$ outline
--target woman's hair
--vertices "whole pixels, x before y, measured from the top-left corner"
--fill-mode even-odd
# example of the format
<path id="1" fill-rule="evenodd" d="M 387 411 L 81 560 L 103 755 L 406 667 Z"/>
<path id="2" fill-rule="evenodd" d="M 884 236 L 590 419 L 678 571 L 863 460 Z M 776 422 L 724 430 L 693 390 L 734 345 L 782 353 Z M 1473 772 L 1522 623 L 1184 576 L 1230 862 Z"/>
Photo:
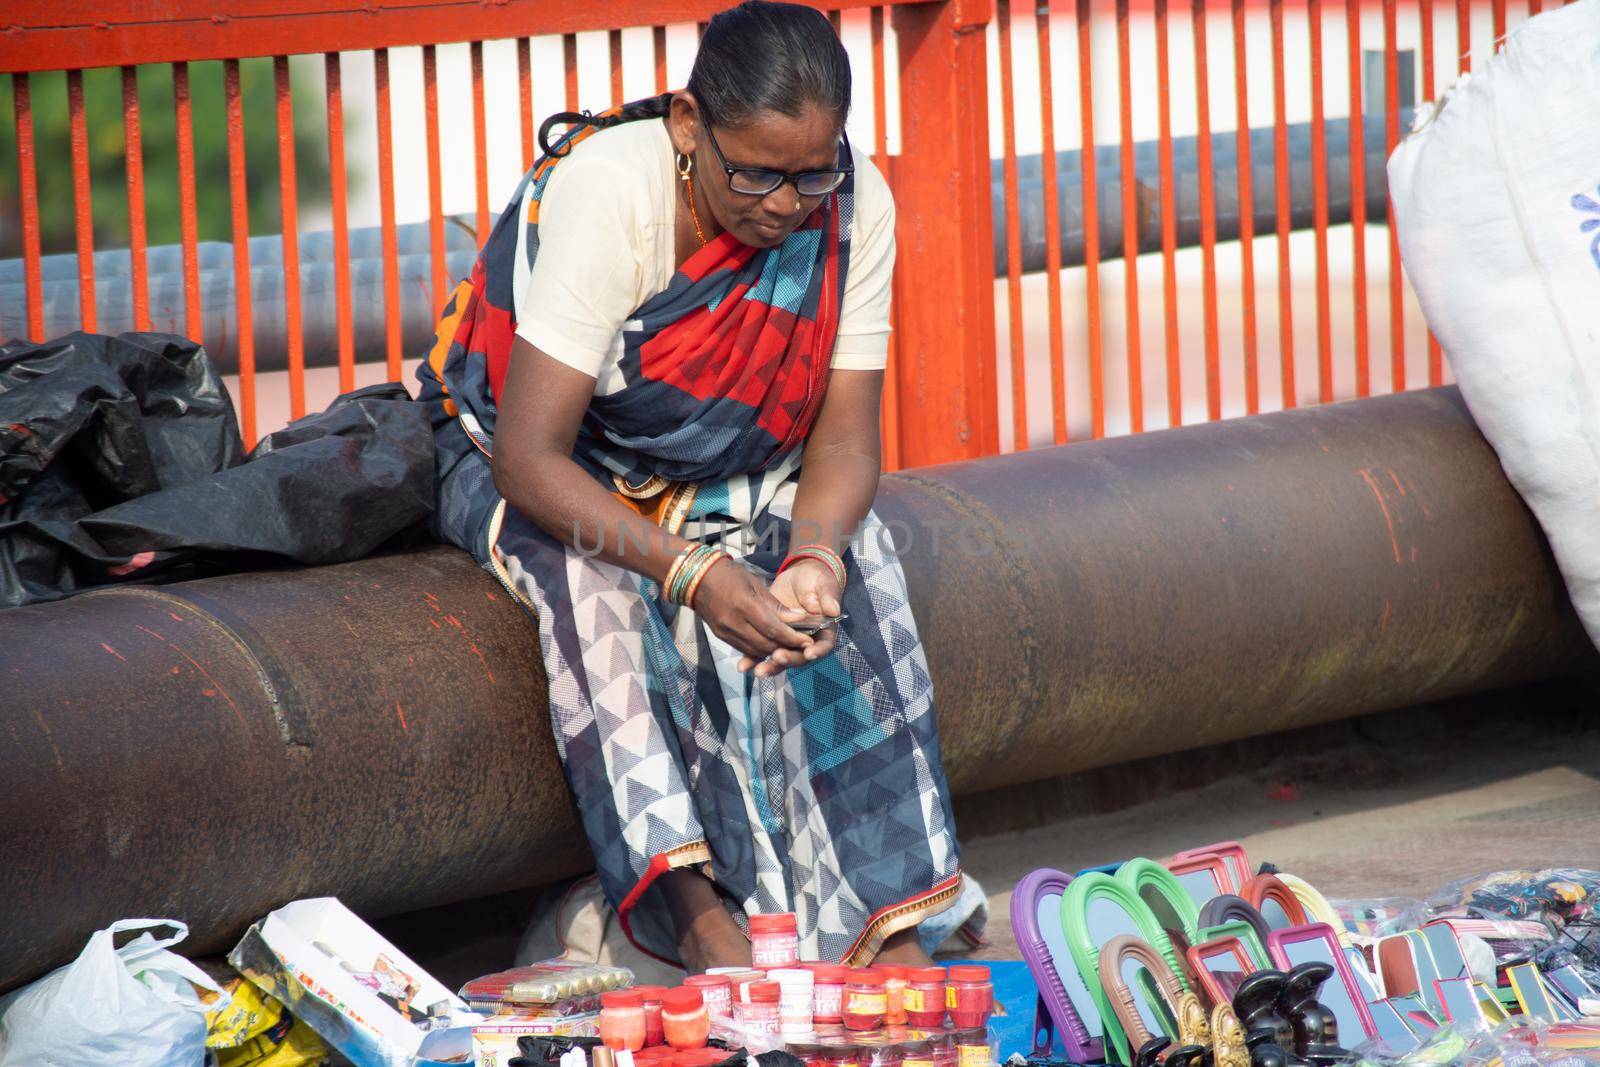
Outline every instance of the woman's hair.
<path id="1" fill-rule="evenodd" d="M 713 16 L 703 35 L 687 85 L 708 124 L 737 126 L 760 114 L 772 112 L 795 118 L 811 107 L 824 108 L 842 126 L 848 114 L 851 100 L 851 72 L 846 52 L 828 19 L 815 8 L 769 0 L 749 0 Z M 666 118 L 673 94 L 669 93 L 622 105 L 617 114 L 601 116 L 570 112 L 553 115 L 541 125 L 538 141 L 545 154 L 565 154 L 560 138 L 553 146 L 548 137 L 555 126 L 586 125 L 603 128 L 641 119 Z"/>

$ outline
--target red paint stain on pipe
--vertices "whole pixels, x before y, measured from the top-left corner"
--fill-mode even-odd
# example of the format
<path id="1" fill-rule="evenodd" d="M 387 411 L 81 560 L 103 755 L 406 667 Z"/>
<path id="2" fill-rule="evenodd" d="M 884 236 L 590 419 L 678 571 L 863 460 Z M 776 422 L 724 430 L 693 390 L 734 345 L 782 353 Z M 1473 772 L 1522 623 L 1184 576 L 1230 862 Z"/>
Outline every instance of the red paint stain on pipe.
<path id="1" fill-rule="evenodd" d="M 395 710 L 399 723 L 404 731 L 408 732 L 409 728 L 403 712 L 403 709 L 399 701 L 395 701 Z"/>
<path id="2" fill-rule="evenodd" d="M 1392 603 L 1386 600 L 1380 621 L 1379 632 L 1380 637 L 1385 634 L 1388 621 L 1389 621 L 1392 608 Z"/>
<path id="3" fill-rule="evenodd" d="M 183 617 L 173 612 L 169 612 L 169 617 L 176 621 L 180 622 L 185 621 Z"/>
<path id="4" fill-rule="evenodd" d="M 1400 565 L 1402 560 L 1393 521 L 1380 487 L 1368 469 L 1362 469 L 1359 473 L 1374 494 L 1379 504 L 1391 540 L 1395 564 Z"/>
<path id="5" fill-rule="evenodd" d="M 115 648 L 104 642 L 101 642 L 101 647 L 109 653 L 117 658 L 121 661 L 126 662 L 126 660 Z"/>
<path id="6" fill-rule="evenodd" d="M 32 713 L 46 738 L 48 744 L 51 749 L 54 761 L 63 778 L 66 778 L 66 770 L 59 750 L 55 744 L 52 734 L 41 712 L 36 710 Z"/>
<path id="7" fill-rule="evenodd" d="M 463 626 L 454 614 L 446 616 L 446 619 L 458 630 L 463 630 Z"/>

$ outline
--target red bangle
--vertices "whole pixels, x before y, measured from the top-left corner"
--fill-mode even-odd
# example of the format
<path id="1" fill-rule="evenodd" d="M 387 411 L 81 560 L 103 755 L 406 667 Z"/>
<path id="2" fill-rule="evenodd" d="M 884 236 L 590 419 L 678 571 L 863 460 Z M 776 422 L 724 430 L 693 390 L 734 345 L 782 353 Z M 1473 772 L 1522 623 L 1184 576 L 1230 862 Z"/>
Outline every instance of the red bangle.
<path id="1" fill-rule="evenodd" d="M 842 591 L 846 584 L 846 568 L 839 554 L 827 546 L 819 544 L 807 544 L 792 549 L 776 573 L 780 574 L 791 566 L 805 559 L 814 559 L 825 564 L 833 573 Z"/>

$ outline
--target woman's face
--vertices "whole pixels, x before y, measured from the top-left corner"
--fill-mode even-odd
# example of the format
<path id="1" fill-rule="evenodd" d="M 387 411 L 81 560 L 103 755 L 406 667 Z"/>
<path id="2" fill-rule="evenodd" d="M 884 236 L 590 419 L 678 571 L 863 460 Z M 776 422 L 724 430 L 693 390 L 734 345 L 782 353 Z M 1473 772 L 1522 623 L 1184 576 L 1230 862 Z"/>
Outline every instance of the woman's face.
<path id="1" fill-rule="evenodd" d="M 694 158 L 694 194 L 702 220 L 708 211 L 719 225 L 746 245 L 761 248 L 777 246 L 817 208 L 824 196 L 801 197 L 791 181 L 764 195 L 741 194 L 732 190 L 717 151 L 733 167 L 766 169 L 789 173 L 832 169 L 838 166 L 840 134 L 832 116 L 822 108 L 808 108 L 797 118 L 766 111 L 735 125 L 714 126 L 714 146 L 691 95 L 683 93 L 674 101 L 670 129 L 677 150 Z"/>

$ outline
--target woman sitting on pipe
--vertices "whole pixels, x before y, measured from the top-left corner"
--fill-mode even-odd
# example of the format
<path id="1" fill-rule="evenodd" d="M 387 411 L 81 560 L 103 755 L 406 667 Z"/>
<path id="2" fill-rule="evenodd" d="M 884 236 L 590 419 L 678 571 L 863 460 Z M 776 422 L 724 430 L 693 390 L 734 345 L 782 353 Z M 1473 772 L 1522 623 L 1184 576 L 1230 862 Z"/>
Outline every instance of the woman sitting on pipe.
<path id="1" fill-rule="evenodd" d="M 963 879 L 924 658 L 893 546 L 870 510 L 880 476 L 880 397 L 887 350 L 895 213 L 885 180 L 844 136 L 852 83 L 846 52 L 823 14 L 795 4 L 749 2 L 712 18 L 686 88 L 598 115 L 558 114 L 540 129 L 542 157 L 522 181 L 468 278 L 456 288 L 419 375 L 437 434 L 439 535 L 470 552 L 537 616 L 556 742 L 607 893 L 631 941 L 692 971 L 750 963 L 749 915 L 794 911 L 806 959 L 916 963 L 982 899 Z"/>

